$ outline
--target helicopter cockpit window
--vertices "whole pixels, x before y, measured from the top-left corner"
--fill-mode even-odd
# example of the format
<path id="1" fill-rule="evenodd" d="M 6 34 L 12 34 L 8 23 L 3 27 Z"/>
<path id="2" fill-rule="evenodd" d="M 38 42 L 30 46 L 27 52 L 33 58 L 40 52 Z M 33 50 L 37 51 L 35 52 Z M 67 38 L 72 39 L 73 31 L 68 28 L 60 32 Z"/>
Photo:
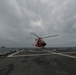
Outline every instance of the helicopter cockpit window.
<path id="1" fill-rule="evenodd" d="M 45 43 L 44 40 L 41 40 L 41 43 Z"/>

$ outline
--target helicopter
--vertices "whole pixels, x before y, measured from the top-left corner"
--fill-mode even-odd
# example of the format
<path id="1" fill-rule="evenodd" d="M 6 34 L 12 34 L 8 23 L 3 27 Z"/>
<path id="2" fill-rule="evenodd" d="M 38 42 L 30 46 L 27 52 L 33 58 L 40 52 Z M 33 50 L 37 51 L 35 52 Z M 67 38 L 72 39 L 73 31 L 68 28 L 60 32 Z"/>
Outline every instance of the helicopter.
<path id="1" fill-rule="evenodd" d="M 47 45 L 45 41 L 42 39 L 46 38 L 55 37 L 59 35 L 46 36 L 47 37 L 40 37 L 34 33 L 30 33 L 33 35 L 37 37 L 37 39 L 35 39 L 35 44 L 32 46 L 35 46 L 37 48 L 41 48 L 42 49 Z"/>

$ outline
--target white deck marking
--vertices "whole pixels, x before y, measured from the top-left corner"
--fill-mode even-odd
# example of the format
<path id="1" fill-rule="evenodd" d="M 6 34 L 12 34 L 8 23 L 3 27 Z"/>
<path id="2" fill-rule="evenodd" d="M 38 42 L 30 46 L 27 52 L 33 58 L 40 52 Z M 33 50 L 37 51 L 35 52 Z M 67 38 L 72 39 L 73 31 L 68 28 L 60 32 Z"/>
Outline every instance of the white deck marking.
<path id="1" fill-rule="evenodd" d="M 43 55 L 49 55 L 53 54 L 63 56 L 72 58 L 76 59 L 76 56 L 73 56 L 61 53 L 58 53 L 50 51 L 44 51 L 42 52 L 47 52 L 49 53 L 39 54 L 32 54 L 20 55 L 15 55 L 23 51 L 25 50 L 20 50 L 22 51 L 19 51 L 15 53 L 8 56 L 6 57 L 17 57 L 30 56 L 43 56 L 41 55 L 45 56 Z M 71 51 L 70 53 L 72 53 Z M 66 53 L 66 52 L 65 51 L 65 53 Z M 75 52 L 74 51 L 74 53 L 75 53 Z"/>
<path id="2" fill-rule="evenodd" d="M 50 53 L 47 53 L 43 54 L 32 54 L 20 55 L 16 55 L 11 57 L 18 57 L 29 56 L 37 56 L 48 55 L 52 55 Z"/>
<path id="3" fill-rule="evenodd" d="M 60 52 L 63 53 L 76 53 L 76 52 Z"/>
<path id="4" fill-rule="evenodd" d="M 47 51 L 53 54 L 55 54 L 68 57 L 72 58 L 76 58 L 75 56 L 73 56 L 65 54 L 53 52 L 51 51 Z"/>
<path id="5" fill-rule="evenodd" d="M 20 50 L 22 51 L 18 51 L 12 54 L 7 56 L 7 57 L 11 57 L 25 50 Z"/>

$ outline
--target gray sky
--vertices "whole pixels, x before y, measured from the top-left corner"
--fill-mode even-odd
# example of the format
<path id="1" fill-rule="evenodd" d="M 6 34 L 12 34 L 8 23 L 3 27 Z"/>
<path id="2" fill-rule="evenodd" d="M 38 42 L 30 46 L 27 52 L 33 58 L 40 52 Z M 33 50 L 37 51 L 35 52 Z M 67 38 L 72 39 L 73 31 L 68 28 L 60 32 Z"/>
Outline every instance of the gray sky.
<path id="1" fill-rule="evenodd" d="M 32 32 L 34 32 L 39 35 L 42 36 L 52 35 L 55 34 L 59 34 L 59 36 L 57 37 L 45 39 L 45 40 L 47 44 L 47 48 L 49 45 L 49 47 L 53 47 L 70 46 L 75 46 L 76 44 L 76 0 L 0 0 L 0 46 L 15 47 L 33 47 L 32 44 L 34 43 L 34 39 L 37 38 L 29 33 Z"/>

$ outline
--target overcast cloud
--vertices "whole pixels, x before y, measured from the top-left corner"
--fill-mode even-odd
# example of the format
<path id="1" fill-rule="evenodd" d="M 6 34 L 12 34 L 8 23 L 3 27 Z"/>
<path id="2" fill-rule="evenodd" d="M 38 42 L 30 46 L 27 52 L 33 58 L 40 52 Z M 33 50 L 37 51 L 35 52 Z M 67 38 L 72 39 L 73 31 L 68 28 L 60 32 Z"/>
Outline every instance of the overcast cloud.
<path id="1" fill-rule="evenodd" d="M 76 44 L 76 0 L 0 0 L 0 46 L 13 47 L 33 47 L 32 45 L 34 42 L 35 36 L 31 35 L 30 32 L 34 32 L 39 35 L 42 36 L 52 35 L 55 34 L 59 34 L 59 36 L 57 37 L 45 39 L 46 43 L 47 43 L 47 47 L 50 46 L 48 47 L 53 47 L 70 46 L 75 46 Z"/>

